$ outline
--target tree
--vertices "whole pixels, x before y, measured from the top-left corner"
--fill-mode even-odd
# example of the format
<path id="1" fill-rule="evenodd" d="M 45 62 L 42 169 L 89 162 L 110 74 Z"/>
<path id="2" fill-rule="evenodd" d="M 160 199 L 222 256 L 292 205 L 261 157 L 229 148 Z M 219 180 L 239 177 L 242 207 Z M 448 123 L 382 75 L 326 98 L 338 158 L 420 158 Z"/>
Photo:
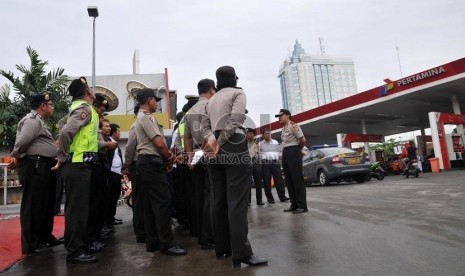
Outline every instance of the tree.
<path id="1" fill-rule="evenodd" d="M 396 142 L 394 138 L 389 139 L 389 140 L 379 144 L 377 144 L 370 146 L 370 149 L 374 150 L 378 150 L 383 152 L 384 156 L 387 157 L 394 154 L 394 148 L 402 144 L 401 142 L 397 141 Z"/>
<path id="2" fill-rule="evenodd" d="M 16 134 L 17 124 L 26 114 L 30 112 L 30 101 L 33 96 L 40 93 L 46 93 L 50 95 L 54 104 L 54 113 L 52 118 L 48 119 L 47 123 L 51 132 L 54 136 L 59 132 L 57 122 L 67 114 L 69 106 L 70 100 L 67 95 L 67 86 L 69 82 L 69 77 L 65 75 L 63 68 L 58 68 L 46 73 L 46 67 L 49 61 L 42 61 L 35 50 L 29 46 L 26 48 L 30 61 L 30 68 L 23 65 L 16 65 L 16 69 L 24 75 L 20 77 L 15 76 L 13 72 L 9 71 L 0 70 L 0 74 L 11 82 L 13 89 L 16 93 L 13 100 L 11 100 L 10 93 L 10 88 L 7 84 L 0 88 L 0 120 L 1 124 L 0 129 L 0 147 L 4 149 L 11 150 L 14 144 Z"/>

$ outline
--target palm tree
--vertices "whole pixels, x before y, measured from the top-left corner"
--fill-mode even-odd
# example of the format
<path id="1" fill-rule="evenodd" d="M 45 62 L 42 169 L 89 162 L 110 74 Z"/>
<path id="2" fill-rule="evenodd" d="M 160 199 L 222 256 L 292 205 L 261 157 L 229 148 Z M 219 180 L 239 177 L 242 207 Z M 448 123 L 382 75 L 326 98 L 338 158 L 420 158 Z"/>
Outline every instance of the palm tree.
<path id="1" fill-rule="evenodd" d="M 11 100 L 10 93 L 10 87 L 6 85 L 0 88 L 0 121 L 2 125 L 0 128 L 0 147 L 11 149 L 14 144 L 16 133 L 17 124 L 21 118 L 30 112 L 30 101 L 33 96 L 40 93 L 48 93 L 51 97 L 54 103 L 54 116 L 48 120 L 48 126 L 54 136 L 58 131 L 57 122 L 67 114 L 70 100 L 67 96 L 66 89 L 69 82 L 69 77 L 65 75 L 62 67 L 46 73 L 47 62 L 40 59 L 37 52 L 29 46 L 26 48 L 30 61 L 30 66 L 20 65 L 16 65 L 16 69 L 23 74 L 22 77 L 15 76 L 13 72 L 9 71 L 0 70 L 0 74 L 2 75 L 12 83 L 13 89 L 16 93 L 13 100 Z"/>

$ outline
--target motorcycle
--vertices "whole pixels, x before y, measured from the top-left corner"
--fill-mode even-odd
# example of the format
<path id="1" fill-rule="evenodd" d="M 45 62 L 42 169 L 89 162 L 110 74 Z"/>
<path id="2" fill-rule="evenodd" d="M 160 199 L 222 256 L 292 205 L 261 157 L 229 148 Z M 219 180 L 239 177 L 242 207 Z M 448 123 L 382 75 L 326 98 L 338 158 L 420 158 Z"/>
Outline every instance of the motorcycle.
<path id="1" fill-rule="evenodd" d="M 403 176 L 404 174 L 406 178 L 409 178 L 409 176 L 413 176 L 416 178 L 418 178 L 420 171 L 418 161 L 417 159 L 411 159 L 407 164 L 406 168 L 403 173 Z"/>
<path id="2" fill-rule="evenodd" d="M 385 170 L 381 167 L 380 162 L 373 162 L 375 163 L 371 164 L 371 178 L 375 178 L 379 180 L 383 180 L 386 174 Z"/>

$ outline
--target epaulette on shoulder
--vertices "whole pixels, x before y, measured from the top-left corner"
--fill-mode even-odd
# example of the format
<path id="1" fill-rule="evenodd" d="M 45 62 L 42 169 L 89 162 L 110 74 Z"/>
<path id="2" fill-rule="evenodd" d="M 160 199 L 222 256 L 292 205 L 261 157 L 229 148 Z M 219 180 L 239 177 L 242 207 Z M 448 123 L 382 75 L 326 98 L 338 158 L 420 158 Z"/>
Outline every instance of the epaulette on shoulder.
<path id="1" fill-rule="evenodd" d="M 151 113 L 147 111 L 143 111 L 143 113 L 147 115 L 151 115 Z"/>

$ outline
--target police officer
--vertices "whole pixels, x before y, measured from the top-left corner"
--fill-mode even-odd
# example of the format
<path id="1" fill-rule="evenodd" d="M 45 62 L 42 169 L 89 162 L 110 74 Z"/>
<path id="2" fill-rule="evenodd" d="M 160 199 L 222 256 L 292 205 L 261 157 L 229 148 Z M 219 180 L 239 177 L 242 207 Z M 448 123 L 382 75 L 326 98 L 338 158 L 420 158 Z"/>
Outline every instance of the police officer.
<path id="1" fill-rule="evenodd" d="M 233 255 L 233 267 L 240 267 L 242 262 L 251 266 L 267 264 L 268 260 L 254 255 L 248 237 L 248 227 L 247 212 L 250 193 L 250 182 L 252 170 L 243 124 L 245 120 L 246 96 L 243 90 L 237 86 L 237 78 L 234 68 L 230 66 L 221 66 L 216 72 L 218 92 L 211 98 L 206 106 L 206 115 L 202 119 L 202 128 L 204 139 L 208 141 L 203 148 L 206 155 L 210 158 L 208 168 L 212 186 L 213 200 L 212 213 L 213 230 L 215 238 L 215 250 L 217 258 Z"/>
<path id="2" fill-rule="evenodd" d="M 144 206 L 143 195 L 140 191 L 139 186 L 137 182 L 137 174 L 136 165 L 138 158 L 138 154 L 136 149 L 137 145 L 137 136 L 135 130 L 135 123 L 133 123 L 129 129 L 128 138 L 125 151 L 125 162 L 123 166 L 123 174 L 127 174 L 131 182 L 132 193 L 131 191 L 132 200 L 133 220 L 132 219 L 134 232 L 136 236 L 136 242 L 141 243 L 145 243 L 146 239 L 145 229 L 143 215 L 144 217 Z M 134 108 L 134 114 L 137 116 L 140 107 L 138 103 Z"/>
<path id="3" fill-rule="evenodd" d="M 305 145 L 306 141 L 305 137 L 297 124 L 291 121 L 291 114 L 289 110 L 284 109 L 280 109 L 280 113 L 274 116 L 279 118 L 279 123 L 283 126 L 281 135 L 283 152 L 282 157 L 283 168 L 286 182 L 287 184 L 291 205 L 289 208 L 284 210 L 284 212 L 292 212 L 295 214 L 308 212 L 306 198 L 306 187 L 303 178 L 302 149 Z"/>
<path id="4" fill-rule="evenodd" d="M 158 98 L 154 89 L 145 88 L 138 91 L 137 95 L 137 99 L 140 105 L 140 110 L 137 116 L 135 127 L 137 139 L 137 153 L 138 151 L 137 169 L 138 177 L 137 182 L 144 196 L 145 210 L 144 220 L 146 236 L 146 251 L 151 252 L 161 249 L 162 254 L 177 256 L 187 254 L 187 251 L 176 244 L 171 227 L 171 219 L 169 211 L 170 205 L 170 195 L 169 186 L 166 173 L 167 168 L 171 167 L 175 160 L 175 156 L 168 148 L 164 137 L 162 128 L 151 114 L 156 111 L 157 103 L 162 98 Z"/>
<path id="5" fill-rule="evenodd" d="M 95 97 L 85 78 L 81 77 L 73 80 L 69 86 L 68 90 L 73 99 L 71 104 L 67 122 L 60 131 L 58 153 L 58 160 L 57 165 L 53 168 L 57 169 L 63 164 L 62 171 L 62 175 L 65 186 L 66 199 L 65 208 L 65 245 L 67 252 L 67 262 L 87 263 L 96 261 L 96 257 L 86 252 L 88 241 L 87 228 L 88 226 L 90 194 L 93 168 L 97 159 L 98 147 L 97 136 L 98 132 L 99 120 L 97 112 L 91 107 Z"/>
<path id="6" fill-rule="evenodd" d="M 184 148 L 188 156 L 188 164 L 193 172 L 192 180 L 195 192 L 193 196 L 194 201 L 192 205 L 197 223 L 198 242 L 202 249 L 214 249 L 214 242 L 213 231 L 211 222 L 210 201 L 210 183 L 207 165 L 203 159 L 192 166 L 194 151 L 200 151 L 203 144 L 203 137 L 201 129 L 201 122 L 205 112 L 205 107 L 209 99 L 214 95 L 216 90 L 214 81 L 209 79 L 201 79 L 197 85 L 200 98 L 196 104 L 191 107 L 185 116 L 184 139 Z"/>
<path id="7" fill-rule="evenodd" d="M 191 236 L 198 236 L 198 232 L 200 219 L 195 211 L 199 192 L 196 188 L 196 185 L 193 184 L 192 173 L 186 162 L 180 162 L 176 164 L 176 171 L 174 176 L 176 191 L 178 201 L 177 210 L 181 209 L 181 215 L 183 212 L 186 216 Z M 199 100 L 199 95 L 186 95 L 185 98 L 189 101 L 183 106 L 182 110 L 184 114 L 183 118 L 179 122 L 177 139 L 175 141 L 175 148 L 176 150 L 175 154 L 178 160 L 184 160 L 183 155 L 185 155 L 185 149 L 184 140 L 186 121 L 186 115 L 190 110 Z"/>
<path id="8" fill-rule="evenodd" d="M 97 136 L 98 150 L 98 158 L 93 167 L 92 174 L 92 183 L 90 189 L 89 216 L 88 229 L 88 251 L 99 252 L 103 250 L 105 245 L 99 239 L 106 239 L 108 235 L 109 231 L 102 232 L 105 219 L 105 205 L 108 192 L 107 170 L 104 165 L 109 162 L 105 162 L 107 153 L 113 143 L 108 142 L 104 140 L 104 136 L 107 136 L 108 134 L 103 135 L 104 129 L 108 129 L 109 133 L 109 122 L 103 118 L 104 112 L 108 110 L 110 106 L 108 101 L 101 93 L 96 93 L 92 106 L 98 115 L 99 119 L 99 131 Z"/>
<path id="9" fill-rule="evenodd" d="M 32 111 L 20 120 L 18 124 L 14 148 L 10 155 L 13 157 L 12 161 L 9 165 L 10 169 L 18 168 L 18 172 L 19 180 L 24 189 L 22 197 L 20 213 L 21 235 L 21 246 L 23 254 L 28 254 L 52 252 L 52 249 L 48 247 L 51 243 L 57 244 L 56 238 L 52 235 L 53 224 L 55 193 L 55 173 L 50 169 L 54 166 L 56 154 L 56 148 L 54 140 L 44 120 L 52 116 L 53 110 L 53 104 L 51 98 L 46 94 L 39 94 L 32 97 L 30 104 Z"/>

